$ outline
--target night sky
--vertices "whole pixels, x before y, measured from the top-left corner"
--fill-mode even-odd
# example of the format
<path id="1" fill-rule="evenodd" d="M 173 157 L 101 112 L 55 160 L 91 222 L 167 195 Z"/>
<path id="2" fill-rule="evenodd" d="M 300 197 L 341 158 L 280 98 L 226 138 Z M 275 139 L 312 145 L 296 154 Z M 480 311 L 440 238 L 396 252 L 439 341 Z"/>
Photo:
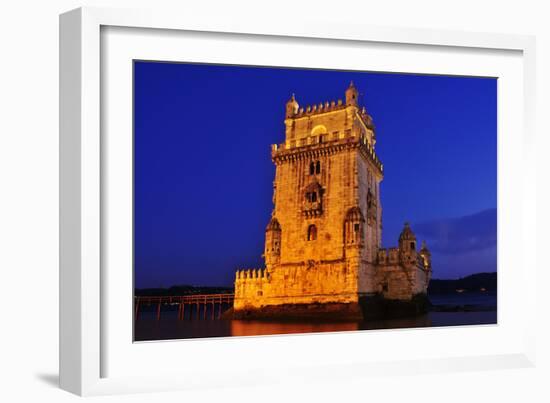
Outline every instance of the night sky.
<path id="1" fill-rule="evenodd" d="M 134 62 L 135 93 L 135 202 L 134 209 L 135 287 L 165 287 L 178 284 L 209 285 L 232 285 L 236 268 L 262 267 L 264 232 L 272 211 L 272 185 L 275 170 L 270 158 L 270 144 L 284 142 L 284 114 L 286 102 L 293 92 L 301 106 L 344 98 L 344 91 L 352 79 L 360 92 L 359 100 L 375 121 L 377 139 L 376 150 L 384 166 L 384 179 L 381 185 L 383 216 L 383 247 L 395 247 L 404 222 L 409 221 L 419 240 L 426 240 L 431 251 L 435 278 L 456 278 L 478 272 L 496 271 L 497 135 L 497 80 L 492 78 L 431 76 L 335 71 L 143 62 Z"/>

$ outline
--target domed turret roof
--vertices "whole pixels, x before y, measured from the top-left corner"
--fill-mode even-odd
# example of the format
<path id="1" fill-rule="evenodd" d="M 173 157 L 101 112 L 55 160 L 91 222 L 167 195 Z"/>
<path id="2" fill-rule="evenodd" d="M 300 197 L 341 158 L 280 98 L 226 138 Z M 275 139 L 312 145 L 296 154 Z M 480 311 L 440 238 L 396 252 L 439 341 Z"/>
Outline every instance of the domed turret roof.
<path id="1" fill-rule="evenodd" d="M 410 226 L 408 222 L 407 221 L 404 225 L 404 227 L 399 237 L 399 241 L 408 240 L 416 240 L 416 237 Z"/>
<path id="2" fill-rule="evenodd" d="M 360 208 L 356 206 L 349 209 L 346 215 L 346 220 L 349 221 L 360 221 L 365 222 L 364 217 Z"/>
<path id="3" fill-rule="evenodd" d="M 358 91 L 353 82 L 352 80 L 349 85 L 345 92 L 346 101 L 346 105 L 357 105 L 358 101 Z"/>
<path id="4" fill-rule="evenodd" d="M 299 106 L 298 102 L 297 102 L 294 94 L 292 94 L 291 98 L 287 101 L 286 106 L 286 117 L 289 118 L 293 116 L 298 112 Z"/>
<path id="5" fill-rule="evenodd" d="M 266 228 L 266 231 L 280 231 L 281 229 L 281 227 L 278 221 L 274 216 L 270 221 Z"/>

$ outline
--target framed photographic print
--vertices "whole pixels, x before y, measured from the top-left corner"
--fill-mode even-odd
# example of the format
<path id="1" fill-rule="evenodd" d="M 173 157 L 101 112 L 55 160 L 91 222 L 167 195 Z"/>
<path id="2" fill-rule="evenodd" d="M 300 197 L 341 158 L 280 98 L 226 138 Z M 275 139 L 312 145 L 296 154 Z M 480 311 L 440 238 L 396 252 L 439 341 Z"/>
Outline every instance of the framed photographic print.
<path id="1" fill-rule="evenodd" d="M 496 96 L 498 78 L 442 76 L 268 67 L 177 63 L 139 60 L 134 62 L 134 339 L 145 340 L 211 337 L 497 323 Z M 325 101 L 300 107 L 300 94 Z M 328 92 L 336 99 L 322 98 Z M 468 116 L 456 125 L 458 116 Z"/>
<path id="2" fill-rule="evenodd" d="M 61 15 L 61 266 L 61 387 L 80 394 L 145 391 L 282 380 L 307 367 L 308 376 L 316 379 L 352 372 L 366 375 L 379 370 L 407 372 L 530 366 L 533 358 L 531 310 L 535 285 L 527 280 L 536 269 L 526 236 L 534 226 L 534 185 L 529 178 L 535 167 L 529 157 L 532 147 L 533 39 L 521 36 L 387 29 L 310 22 L 299 27 L 246 21 L 238 29 L 225 22 L 137 11 L 81 9 Z"/>

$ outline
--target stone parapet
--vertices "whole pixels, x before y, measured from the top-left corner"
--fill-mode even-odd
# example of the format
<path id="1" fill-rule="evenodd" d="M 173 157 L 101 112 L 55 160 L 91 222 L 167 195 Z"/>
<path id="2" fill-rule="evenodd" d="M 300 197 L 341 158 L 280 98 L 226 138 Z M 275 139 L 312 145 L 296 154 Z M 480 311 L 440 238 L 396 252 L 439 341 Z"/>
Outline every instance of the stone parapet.
<path id="1" fill-rule="evenodd" d="M 339 132 L 336 134 L 330 134 L 327 141 L 319 142 L 319 137 L 308 137 L 298 140 L 293 140 L 280 144 L 272 144 L 272 159 L 275 164 L 290 161 L 315 158 L 328 155 L 347 150 L 358 149 L 362 155 L 372 162 L 375 167 L 381 172 L 383 171 L 383 166 L 373 147 L 369 143 L 366 136 L 362 135 L 354 135 L 350 132 Z"/>
<path id="2" fill-rule="evenodd" d="M 299 108 L 292 118 L 298 118 L 320 114 L 335 111 L 342 110 L 346 108 L 341 99 L 335 100 L 322 102 L 318 104 L 308 105 L 304 107 Z"/>
<path id="3" fill-rule="evenodd" d="M 378 261 L 377 260 L 378 265 L 392 265 L 400 263 L 400 257 L 399 248 L 395 247 L 390 248 L 380 248 L 377 255 Z"/>
<path id="4" fill-rule="evenodd" d="M 235 280 L 238 281 L 244 281 L 248 280 L 257 279 L 268 278 L 268 274 L 265 268 L 260 268 L 256 269 L 238 269 L 236 272 L 236 276 Z"/>

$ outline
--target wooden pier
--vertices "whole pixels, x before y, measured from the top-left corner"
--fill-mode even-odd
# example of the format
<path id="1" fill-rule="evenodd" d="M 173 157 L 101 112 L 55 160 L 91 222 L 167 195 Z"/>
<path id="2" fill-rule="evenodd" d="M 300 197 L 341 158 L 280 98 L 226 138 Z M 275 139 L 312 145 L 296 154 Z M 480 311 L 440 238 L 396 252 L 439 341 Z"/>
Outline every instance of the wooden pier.
<path id="1" fill-rule="evenodd" d="M 140 319 L 140 312 L 144 306 L 151 306 L 155 307 L 155 319 L 160 321 L 162 313 L 162 308 L 168 308 L 177 305 L 177 320 L 183 320 L 200 319 L 204 320 L 209 319 L 220 319 L 223 312 L 228 309 L 233 307 L 234 298 L 234 294 L 202 294 L 198 295 L 174 296 L 134 296 L 134 320 Z"/>

